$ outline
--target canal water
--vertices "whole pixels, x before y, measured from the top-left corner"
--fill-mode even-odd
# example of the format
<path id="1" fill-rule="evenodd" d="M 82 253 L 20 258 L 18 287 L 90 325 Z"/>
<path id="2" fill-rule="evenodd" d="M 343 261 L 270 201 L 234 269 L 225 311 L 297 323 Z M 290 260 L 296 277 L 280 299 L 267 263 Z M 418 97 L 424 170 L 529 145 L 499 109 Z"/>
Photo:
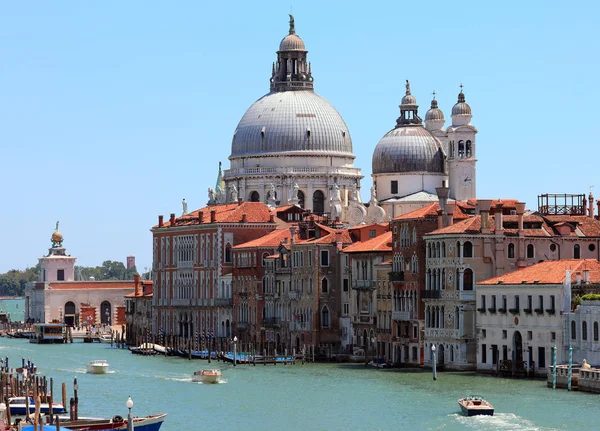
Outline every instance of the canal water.
<path id="1" fill-rule="evenodd" d="M 0 357 L 8 356 L 12 366 L 20 366 L 21 357 L 34 361 L 40 373 L 54 378 L 56 394 L 60 394 L 60 382 L 68 382 L 68 397 L 72 397 L 72 383 L 75 376 L 78 380 L 81 416 L 127 416 L 126 401 L 130 395 L 134 402 L 133 413 L 140 416 L 168 412 L 162 431 L 186 431 L 206 428 L 216 430 L 488 430 L 598 430 L 598 406 L 600 395 L 547 389 L 544 380 L 514 380 L 460 373 L 438 373 L 438 380 L 434 382 L 430 372 L 400 370 L 378 370 L 355 364 L 316 364 L 237 366 L 215 362 L 210 365 L 205 361 L 168 357 L 142 357 L 102 344 L 36 345 L 23 340 L 0 338 Z M 456 399 L 469 394 L 483 395 L 496 407 L 496 416 L 466 418 L 461 415 Z M 222 368 L 224 384 L 206 385 L 191 382 L 191 374 L 199 368 Z M 85 363 L 95 359 L 106 359 L 114 372 L 104 375 L 85 374 Z"/>
<path id="2" fill-rule="evenodd" d="M 21 296 L 16 298 L 0 298 L 0 312 L 5 313 L 9 313 L 11 322 L 20 322 L 24 321 L 24 310 L 25 300 Z"/>

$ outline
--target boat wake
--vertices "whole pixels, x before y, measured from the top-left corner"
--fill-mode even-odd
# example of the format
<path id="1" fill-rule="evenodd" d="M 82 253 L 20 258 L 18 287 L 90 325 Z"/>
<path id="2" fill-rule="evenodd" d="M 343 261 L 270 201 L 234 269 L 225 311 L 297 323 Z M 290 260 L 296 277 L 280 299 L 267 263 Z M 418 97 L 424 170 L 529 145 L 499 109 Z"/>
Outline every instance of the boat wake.
<path id="1" fill-rule="evenodd" d="M 221 379 L 215 383 L 211 383 L 195 382 L 191 382 L 193 383 L 201 385 L 206 385 L 210 386 L 216 384 L 223 384 L 227 383 L 227 380 Z"/>
<path id="2" fill-rule="evenodd" d="M 491 431 L 496 430 L 527 431 L 552 431 L 558 429 L 552 428 L 543 428 L 534 424 L 530 421 L 515 414 L 511 413 L 495 413 L 494 416 L 483 416 L 483 415 L 467 417 L 459 413 L 457 413 L 450 416 L 454 416 L 456 421 L 462 425 L 467 429 Z"/>

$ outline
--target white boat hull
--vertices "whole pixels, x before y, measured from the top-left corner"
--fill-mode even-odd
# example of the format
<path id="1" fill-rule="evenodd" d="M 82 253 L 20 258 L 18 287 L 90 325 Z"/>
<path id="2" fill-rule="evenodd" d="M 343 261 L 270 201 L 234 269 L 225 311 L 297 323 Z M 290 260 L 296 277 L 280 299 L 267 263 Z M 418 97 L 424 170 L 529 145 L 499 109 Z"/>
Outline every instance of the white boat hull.
<path id="1" fill-rule="evenodd" d="M 105 361 L 93 361 L 89 363 L 86 366 L 87 373 L 94 374 L 104 374 L 108 373 L 109 369 L 109 364 Z"/>

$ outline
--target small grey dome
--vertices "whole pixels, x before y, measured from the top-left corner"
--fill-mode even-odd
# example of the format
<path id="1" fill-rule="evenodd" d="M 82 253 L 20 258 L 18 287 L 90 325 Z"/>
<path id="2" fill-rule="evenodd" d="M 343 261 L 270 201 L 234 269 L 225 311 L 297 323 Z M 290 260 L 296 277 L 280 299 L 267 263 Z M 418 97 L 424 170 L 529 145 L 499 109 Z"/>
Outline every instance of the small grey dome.
<path id="1" fill-rule="evenodd" d="M 303 41 L 298 35 L 294 34 L 287 34 L 282 40 L 279 47 L 279 51 L 305 51 L 305 46 Z"/>
<path id="2" fill-rule="evenodd" d="M 438 105 L 437 100 L 433 99 L 431 103 L 431 107 L 427 112 L 425 117 L 425 121 L 431 121 L 444 120 L 444 116 L 442 111 L 438 107 Z"/>
<path id="3" fill-rule="evenodd" d="M 415 105 L 417 104 L 416 99 L 412 94 L 407 94 L 402 98 L 401 103 L 403 105 Z"/>
<path id="4" fill-rule="evenodd" d="M 470 106 L 465 102 L 465 97 L 461 90 L 458 96 L 458 102 L 453 106 L 452 111 L 452 115 L 472 115 Z"/>
<path id="5" fill-rule="evenodd" d="M 388 132 L 379 142 L 374 150 L 372 162 L 372 174 L 419 172 L 445 173 L 445 158 L 439 141 L 430 132 L 420 125 L 410 125 L 395 128 Z"/>
<path id="6" fill-rule="evenodd" d="M 343 154 L 354 158 L 352 151 L 352 142 L 349 131 L 343 119 L 336 109 L 325 99 L 312 91 L 283 91 L 269 93 L 258 100 L 247 110 L 237 126 L 232 142 L 231 158 L 252 155 L 287 152 L 299 152 L 304 151 Z"/>

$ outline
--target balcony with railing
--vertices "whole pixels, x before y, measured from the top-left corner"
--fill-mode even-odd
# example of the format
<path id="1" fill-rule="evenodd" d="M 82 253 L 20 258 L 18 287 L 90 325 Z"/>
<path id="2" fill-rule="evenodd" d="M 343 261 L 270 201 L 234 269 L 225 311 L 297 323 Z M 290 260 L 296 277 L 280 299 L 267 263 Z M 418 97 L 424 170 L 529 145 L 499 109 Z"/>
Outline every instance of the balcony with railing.
<path id="1" fill-rule="evenodd" d="M 459 291 L 459 299 L 462 301 L 475 301 L 475 291 L 471 290 L 472 291 Z"/>
<path id="2" fill-rule="evenodd" d="M 352 315 L 353 321 L 354 323 L 369 324 L 373 324 L 373 316 L 369 315 L 354 315 L 353 317 Z"/>
<path id="3" fill-rule="evenodd" d="M 237 329 L 240 331 L 247 331 L 249 328 L 249 323 L 247 322 L 237 322 Z"/>
<path id="4" fill-rule="evenodd" d="M 278 317 L 269 317 L 264 319 L 263 320 L 263 325 L 267 327 L 275 327 L 280 326 L 280 321 L 282 320 Z"/>
<path id="5" fill-rule="evenodd" d="M 413 320 L 413 312 L 409 311 L 393 311 L 392 314 L 392 320 L 401 321 L 408 321 Z"/>
<path id="6" fill-rule="evenodd" d="M 404 272 L 402 271 L 398 271 L 400 272 L 390 272 L 388 273 L 389 281 L 392 282 L 400 282 L 404 281 Z"/>
<path id="7" fill-rule="evenodd" d="M 422 298 L 425 299 L 438 299 L 442 297 L 442 291 L 440 290 L 426 290 L 422 292 Z"/>
<path id="8" fill-rule="evenodd" d="M 298 291 L 289 291 L 288 294 L 288 298 L 291 300 L 295 300 L 299 299 L 300 295 Z"/>
<path id="9" fill-rule="evenodd" d="M 377 282 L 373 280 L 352 280 L 352 288 L 355 289 L 375 289 L 377 286 Z"/>
<path id="10" fill-rule="evenodd" d="M 233 304 L 233 299 L 231 298 L 216 298 L 215 301 L 215 306 L 232 306 Z"/>

